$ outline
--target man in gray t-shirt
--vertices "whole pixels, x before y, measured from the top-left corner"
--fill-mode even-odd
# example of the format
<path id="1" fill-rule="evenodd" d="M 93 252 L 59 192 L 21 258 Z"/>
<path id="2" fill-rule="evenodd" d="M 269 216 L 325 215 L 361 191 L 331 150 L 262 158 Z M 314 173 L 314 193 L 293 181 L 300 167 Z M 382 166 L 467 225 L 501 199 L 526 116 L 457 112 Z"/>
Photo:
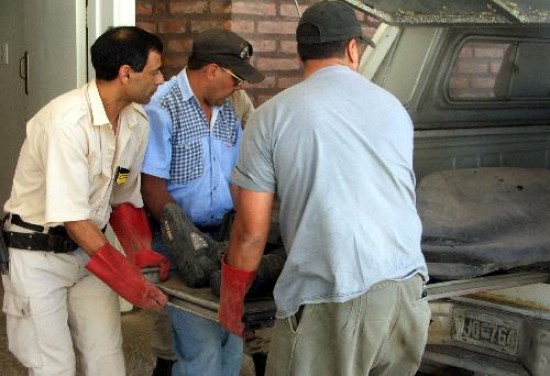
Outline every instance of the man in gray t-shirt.
<path id="1" fill-rule="evenodd" d="M 242 298 L 258 265 L 269 227 L 269 215 L 275 195 L 280 198 L 280 230 L 288 257 L 274 290 L 277 316 L 267 367 L 267 374 L 354 375 L 358 374 L 413 375 L 417 370 L 426 340 L 430 314 L 423 286 L 427 278 L 427 269 L 420 247 L 421 226 L 415 205 L 415 179 L 412 167 L 413 145 L 413 127 L 407 112 L 395 97 L 368 81 L 356 72 L 361 52 L 361 28 L 352 9 L 341 2 L 323 1 L 308 8 L 301 18 L 297 30 L 298 52 L 304 64 L 304 81 L 276 96 L 257 109 L 245 131 L 239 160 L 232 176 L 233 184 L 240 187 L 236 218 L 229 248 L 222 267 L 222 290 L 219 316 L 221 324 L 233 333 L 242 334 Z"/>

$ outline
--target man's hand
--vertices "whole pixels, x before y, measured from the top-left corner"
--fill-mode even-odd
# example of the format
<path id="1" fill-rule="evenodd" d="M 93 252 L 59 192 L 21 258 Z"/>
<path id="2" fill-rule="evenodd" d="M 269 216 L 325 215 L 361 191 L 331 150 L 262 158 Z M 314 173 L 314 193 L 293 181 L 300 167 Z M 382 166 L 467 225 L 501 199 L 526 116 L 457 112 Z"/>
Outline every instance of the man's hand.
<path id="1" fill-rule="evenodd" d="M 151 283 L 147 281 L 139 269 L 135 266 L 129 263 L 127 259 L 111 245 L 108 243 L 95 252 L 86 266 L 86 268 L 104 282 L 122 297 L 132 304 L 141 308 L 148 309 L 155 309 L 162 308 L 168 301 L 167 296 Z"/>
<path id="2" fill-rule="evenodd" d="M 137 208 L 128 203 L 124 203 L 117 206 L 111 214 L 109 221 L 122 246 L 129 261 L 139 268 L 156 267 L 160 268 L 159 278 L 161 282 L 169 279 L 170 265 L 169 260 L 164 256 L 156 252 L 151 249 L 152 234 L 144 208 Z"/>

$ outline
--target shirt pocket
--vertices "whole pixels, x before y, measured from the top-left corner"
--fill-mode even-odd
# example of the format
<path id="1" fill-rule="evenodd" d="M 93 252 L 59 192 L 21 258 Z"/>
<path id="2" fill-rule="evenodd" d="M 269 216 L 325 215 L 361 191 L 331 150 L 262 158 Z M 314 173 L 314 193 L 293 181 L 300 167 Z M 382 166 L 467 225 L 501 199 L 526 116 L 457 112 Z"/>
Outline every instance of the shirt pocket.
<path id="1" fill-rule="evenodd" d="M 18 360 L 27 368 L 34 368 L 42 366 L 42 360 L 38 344 L 36 329 L 30 303 L 30 298 L 18 295 L 14 292 L 6 289 L 3 302 L 3 311 L 7 317 L 7 333 L 9 340 L 9 349 Z"/>
<path id="2" fill-rule="evenodd" d="M 170 175 L 173 182 L 177 184 L 185 185 L 202 176 L 205 169 L 205 164 L 203 156 L 202 143 L 200 139 L 186 142 L 182 142 L 173 146 L 171 168 Z"/>

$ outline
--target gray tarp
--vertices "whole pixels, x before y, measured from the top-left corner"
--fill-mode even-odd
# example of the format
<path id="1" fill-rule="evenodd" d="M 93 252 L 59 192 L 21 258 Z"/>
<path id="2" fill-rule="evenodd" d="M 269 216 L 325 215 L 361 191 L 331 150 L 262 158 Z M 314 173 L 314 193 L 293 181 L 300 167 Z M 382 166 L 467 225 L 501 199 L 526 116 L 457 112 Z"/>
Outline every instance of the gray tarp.
<path id="1" fill-rule="evenodd" d="M 432 277 L 445 280 L 471 277 L 486 274 L 497 270 L 538 263 L 550 262 L 550 170 L 542 169 L 508 168 L 481 168 L 438 172 L 425 177 L 420 182 L 417 189 L 417 205 L 423 226 L 422 248 L 428 263 L 429 272 Z"/>

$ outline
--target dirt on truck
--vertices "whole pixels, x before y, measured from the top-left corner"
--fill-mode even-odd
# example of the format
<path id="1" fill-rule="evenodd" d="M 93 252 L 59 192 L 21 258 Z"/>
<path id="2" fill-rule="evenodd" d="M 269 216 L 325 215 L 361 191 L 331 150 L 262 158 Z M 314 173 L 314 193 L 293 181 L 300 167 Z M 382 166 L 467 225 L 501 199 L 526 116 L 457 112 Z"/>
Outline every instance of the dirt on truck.
<path id="1" fill-rule="evenodd" d="M 421 368 L 422 374 L 443 375 L 550 375 L 550 148 L 550 0 L 345 0 L 355 9 L 377 19 L 380 23 L 373 38 L 376 47 L 367 47 L 361 61 L 360 72 L 370 80 L 394 94 L 407 108 L 415 127 L 414 167 L 417 180 L 417 205 L 423 226 L 422 246 L 431 279 L 427 286 L 432 314 L 429 337 Z M 172 280 L 160 285 L 170 296 L 170 304 L 203 317 L 217 320 L 218 299 L 208 291 L 186 288 L 180 281 Z M 270 327 L 274 318 L 273 302 L 267 299 L 248 303 L 243 321 L 251 328 Z"/>
<path id="2" fill-rule="evenodd" d="M 377 47 L 366 49 L 361 68 L 364 75 L 397 96 L 408 109 L 415 127 L 415 171 L 417 178 L 417 205 L 423 224 L 422 248 L 428 263 L 431 280 L 428 286 L 432 311 L 429 341 L 421 368 L 427 373 L 452 374 L 452 369 L 475 375 L 546 375 L 550 373 L 550 287 L 547 283 L 550 259 L 550 89 L 550 2 L 534 0 L 511 1 L 393 0 L 346 1 L 381 22 L 373 39 Z"/>

